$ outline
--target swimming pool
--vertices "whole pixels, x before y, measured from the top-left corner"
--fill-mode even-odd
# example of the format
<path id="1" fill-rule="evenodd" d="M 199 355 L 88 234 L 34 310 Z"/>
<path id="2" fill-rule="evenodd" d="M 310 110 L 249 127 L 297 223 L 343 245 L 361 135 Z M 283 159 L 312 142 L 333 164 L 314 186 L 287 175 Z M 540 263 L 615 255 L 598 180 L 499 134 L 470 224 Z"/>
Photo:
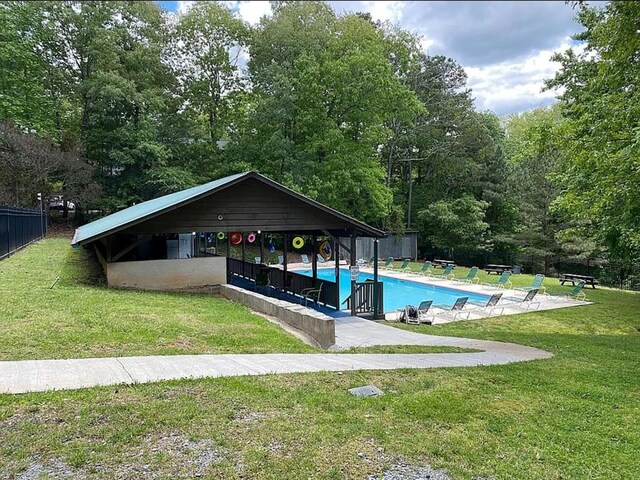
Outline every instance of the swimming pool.
<path id="1" fill-rule="evenodd" d="M 480 302 L 485 302 L 489 299 L 490 295 L 468 292 L 440 286 L 421 283 L 385 276 L 379 275 L 379 281 L 384 283 L 384 311 L 388 312 L 404 307 L 409 304 L 418 306 L 423 300 L 432 300 L 434 304 L 453 305 L 458 297 L 469 296 L 469 301 Z M 350 294 L 350 272 L 346 269 L 340 269 L 340 297 L 342 303 Z M 335 270 L 331 268 L 318 269 L 318 278 L 322 280 L 335 281 Z M 360 272 L 358 281 L 363 282 L 367 279 L 372 279 L 373 275 L 368 273 Z M 297 273 L 308 276 L 312 276 L 312 269 L 293 270 Z"/>

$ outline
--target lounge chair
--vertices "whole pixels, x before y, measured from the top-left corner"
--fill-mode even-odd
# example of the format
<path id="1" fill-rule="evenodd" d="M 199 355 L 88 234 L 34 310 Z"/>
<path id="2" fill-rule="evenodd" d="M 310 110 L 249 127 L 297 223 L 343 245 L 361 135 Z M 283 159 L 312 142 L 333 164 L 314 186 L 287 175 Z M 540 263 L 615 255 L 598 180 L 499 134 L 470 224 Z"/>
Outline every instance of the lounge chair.
<path id="1" fill-rule="evenodd" d="M 317 254 L 317 263 L 319 264 L 323 264 L 328 262 L 319 254 Z"/>
<path id="2" fill-rule="evenodd" d="M 400 267 L 396 269 L 393 265 L 389 266 L 388 270 L 393 271 L 402 272 L 411 271 L 410 266 L 409 268 L 410 259 L 404 259 Z"/>
<path id="3" fill-rule="evenodd" d="M 454 266 L 455 265 L 450 264 L 446 266 L 446 267 L 442 273 L 432 273 L 429 275 L 431 278 L 438 279 L 443 278 L 448 279 L 452 279 L 454 276 L 453 272 Z"/>
<path id="4" fill-rule="evenodd" d="M 395 268 L 393 266 L 394 261 L 393 257 L 388 257 L 384 265 L 380 266 L 380 269 L 391 269 Z"/>
<path id="5" fill-rule="evenodd" d="M 318 303 L 320 295 L 322 290 L 323 282 L 317 280 L 314 287 L 306 288 L 301 290 L 300 294 L 304 297 L 304 302 L 305 306 L 307 305 L 309 300 L 311 300 L 315 303 Z"/>
<path id="6" fill-rule="evenodd" d="M 542 284 L 545 277 L 543 274 L 537 274 L 534 278 L 530 286 L 524 287 L 518 287 L 513 290 L 518 290 L 527 292 L 534 289 L 538 289 L 541 294 L 545 294 L 546 288 Z"/>
<path id="7" fill-rule="evenodd" d="M 479 277 L 477 277 L 478 269 L 479 271 L 478 267 L 473 266 L 469 271 L 466 277 L 460 278 L 453 278 L 453 280 L 458 281 L 469 283 L 479 283 Z"/>
<path id="8" fill-rule="evenodd" d="M 505 288 L 509 288 L 512 286 L 512 282 L 510 281 L 511 271 L 506 271 L 501 274 L 499 279 L 495 282 L 488 282 L 481 284 L 484 286 L 496 287 Z"/>
<path id="9" fill-rule="evenodd" d="M 480 313 L 488 313 L 490 317 L 495 310 L 500 310 L 501 315 L 504 311 L 504 306 L 498 304 L 504 294 L 498 293 L 491 296 L 485 303 L 473 301 L 467 302 L 477 307 L 469 310 L 472 313 L 479 313 L 479 311 L 483 311 Z"/>
<path id="10" fill-rule="evenodd" d="M 255 264 L 261 264 L 262 262 L 262 260 L 260 256 L 256 256 L 255 258 L 254 256 L 254 260 Z"/>
<path id="11" fill-rule="evenodd" d="M 305 254 L 301 254 L 301 260 L 303 264 L 308 265 L 310 262 L 307 255 Z"/>
<path id="12" fill-rule="evenodd" d="M 433 301 L 429 300 L 421 302 L 416 311 L 415 315 L 411 316 L 409 308 L 413 306 L 409 305 L 402 309 L 398 309 L 398 318 L 401 322 L 403 318 L 407 324 L 415 324 L 426 323 L 430 324 L 432 322 L 428 318 L 428 313 L 432 305 Z"/>
<path id="13" fill-rule="evenodd" d="M 283 265 L 284 263 L 284 257 L 281 255 L 279 255 L 278 258 L 278 265 Z"/>
<path id="14" fill-rule="evenodd" d="M 431 270 L 431 265 L 432 265 L 430 261 L 425 261 L 420 270 L 416 271 L 413 271 L 407 272 L 416 275 L 428 275 L 432 273 Z"/>
<path id="15" fill-rule="evenodd" d="M 463 311 L 464 306 L 467 304 L 469 297 L 459 297 L 453 305 L 434 305 L 432 306 L 438 309 L 443 311 L 435 313 L 431 316 L 432 323 L 436 316 L 440 316 L 442 315 L 451 317 L 453 321 L 460 316 L 466 314 L 466 318 L 469 319 L 469 311 Z"/>
<path id="16" fill-rule="evenodd" d="M 580 280 L 578 283 L 572 290 L 569 294 L 564 296 L 564 298 L 572 299 L 574 300 L 585 301 L 586 299 L 586 295 L 582 290 L 586 283 L 584 280 Z"/>
<path id="17" fill-rule="evenodd" d="M 539 289 L 533 289 L 527 292 L 525 298 L 515 297 L 504 297 L 503 300 L 506 304 L 505 307 L 512 306 L 521 309 L 528 310 L 535 305 L 536 310 L 540 305 L 540 301 L 534 301 Z"/>

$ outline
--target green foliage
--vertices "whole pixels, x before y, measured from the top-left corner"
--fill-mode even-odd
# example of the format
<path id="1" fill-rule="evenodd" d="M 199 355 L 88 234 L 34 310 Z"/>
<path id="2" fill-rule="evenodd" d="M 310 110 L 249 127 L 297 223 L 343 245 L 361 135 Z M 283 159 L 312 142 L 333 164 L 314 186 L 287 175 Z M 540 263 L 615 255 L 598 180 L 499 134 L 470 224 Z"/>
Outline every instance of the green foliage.
<path id="1" fill-rule="evenodd" d="M 557 233 L 568 226 L 551 208 L 560 192 L 558 186 L 552 182 L 551 176 L 558 168 L 562 160 L 563 127 L 564 123 L 558 106 L 551 108 L 541 108 L 507 118 L 507 136 L 505 145 L 510 163 L 508 187 L 518 211 L 516 228 L 505 236 L 507 242 L 519 247 L 520 251 L 527 254 L 546 258 L 561 252 L 561 247 L 556 238 Z"/>
<path id="2" fill-rule="evenodd" d="M 587 42 L 583 52 L 568 51 L 553 58 L 563 66 L 554 78 L 548 82 L 548 87 L 562 87 L 563 114 L 568 119 L 563 147 L 567 154 L 556 179 L 562 190 L 557 203 L 559 209 L 578 223 L 580 227 L 574 231 L 592 237 L 614 255 L 624 259 L 637 258 L 640 253 L 640 198 L 637 193 L 640 189 L 640 149 L 638 119 L 640 115 L 639 62 L 640 38 L 637 33 L 640 22 L 640 3 L 614 1 L 599 9 L 581 6 L 577 19 L 586 29 L 575 38 Z"/>
<path id="3" fill-rule="evenodd" d="M 385 143 L 390 134 L 383 124 L 393 110 L 417 111 L 419 106 L 413 94 L 397 80 L 389 60 L 384 34 L 369 22 L 355 15 L 336 16 L 325 3 L 278 3 L 272 18 L 263 19 L 252 40 L 250 70 L 256 103 L 240 136 L 231 148 L 232 157 L 252 163 L 262 172 L 308 195 L 356 217 L 377 223 L 387 214 L 391 200 L 390 192 L 384 184 L 384 173 L 379 163 L 378 146 Z"/>
<path id="4" fill-rule="evenodd" d="M 487 246 L 485 235 L 490 226 L 484 221 L 488 202 L 477 200 L 470 195 L 465 194 L 453 201 L 441 200 L 431 204 L 429 208 L 418 212 L 418 217 L 422 224 L 422 230 L 428 232 L 426 237 L 436 248 L 448 248 L 483 249 Z"/>

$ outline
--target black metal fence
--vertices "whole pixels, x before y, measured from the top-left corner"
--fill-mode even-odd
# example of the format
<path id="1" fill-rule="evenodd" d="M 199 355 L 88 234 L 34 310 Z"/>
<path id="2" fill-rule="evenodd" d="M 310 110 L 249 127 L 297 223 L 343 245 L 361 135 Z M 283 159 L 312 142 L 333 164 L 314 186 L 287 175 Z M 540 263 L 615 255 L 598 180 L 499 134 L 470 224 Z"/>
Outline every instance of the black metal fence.
<path id="1" fill-rule="evenodd" d="M 557 277 L 564 273 L 571 273 L 592 276 L 599 280 L 600 285 L 632 290 L 640 290 L 640 262 L 623 263 L 600 258 L 571 258 L 554 255 L 544 256 L 471 251 L 457 250 L 453 252 L 435 249 L 421 252 L 425 259 L 431 260 L 435 258 L 453 259 L 458 265 L 483 267 L 492 263 L 499 264 L 518 265 L 522 267 L 522 272 L 531 274 L 542 273 L 549 277 Z"/>
<path id="2" fill-rule="evenodd" d="M 46 214 L 38 210 L 32 210 L 8 206 L 0 206 L 0 259 L 7 257 L 12 253 L 29 244 L 35 240 L 45 236 L 47 227 L 47 219 Z"/>

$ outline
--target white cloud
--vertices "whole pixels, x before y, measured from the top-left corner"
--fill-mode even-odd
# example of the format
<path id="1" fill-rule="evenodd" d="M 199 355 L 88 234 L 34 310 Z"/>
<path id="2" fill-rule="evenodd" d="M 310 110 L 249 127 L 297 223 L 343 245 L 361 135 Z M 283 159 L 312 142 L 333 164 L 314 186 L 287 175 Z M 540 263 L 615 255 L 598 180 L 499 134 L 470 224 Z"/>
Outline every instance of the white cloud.
<path id="1" fill-rule="evenodd" d="M 241 18 L 252 25 L 256 25 L 263 16 L 270 16 L 272 12 L 271 9 L 270 2 L 261 0 L 254 0 L 250 1 L 232 1 L 226 2 L 233 11 L 237 11 Z"/>
<path id="2" fill-rule="evenodd" d="M 393 23 L 397 23 L 401 21 L 403 14 L 403 10 L 406 4 L 404 1 L 362 1 L 361 4 L 364 11 L 369 12 L 374 20 L 386 21 L 390 21 Z"/>
<path id="3" fill-rule="evenodd" d="M 196 2 L 192 1 L 185 0 L 181 1 L 177 1 L 177 10 L 178 14 L 183 14 L 187 12 L 193 5 Z"/>
<path id="4" fill-rule="evenodd" d="M 551 104 L 559 93 L 555 91 L 542 91 L 545 79 L 553 78 L 560 65 L 550 59 L 555 51 L 563 51 L 571 47 L 567 36 L 558 47 L 552 50 L 541 50 L 527 58 L 478 67 L 465 67 L 468 77 L 468 84 L 476 98 L 476 105 L 479 110 L 490 109 L 499 114 Z"/>

